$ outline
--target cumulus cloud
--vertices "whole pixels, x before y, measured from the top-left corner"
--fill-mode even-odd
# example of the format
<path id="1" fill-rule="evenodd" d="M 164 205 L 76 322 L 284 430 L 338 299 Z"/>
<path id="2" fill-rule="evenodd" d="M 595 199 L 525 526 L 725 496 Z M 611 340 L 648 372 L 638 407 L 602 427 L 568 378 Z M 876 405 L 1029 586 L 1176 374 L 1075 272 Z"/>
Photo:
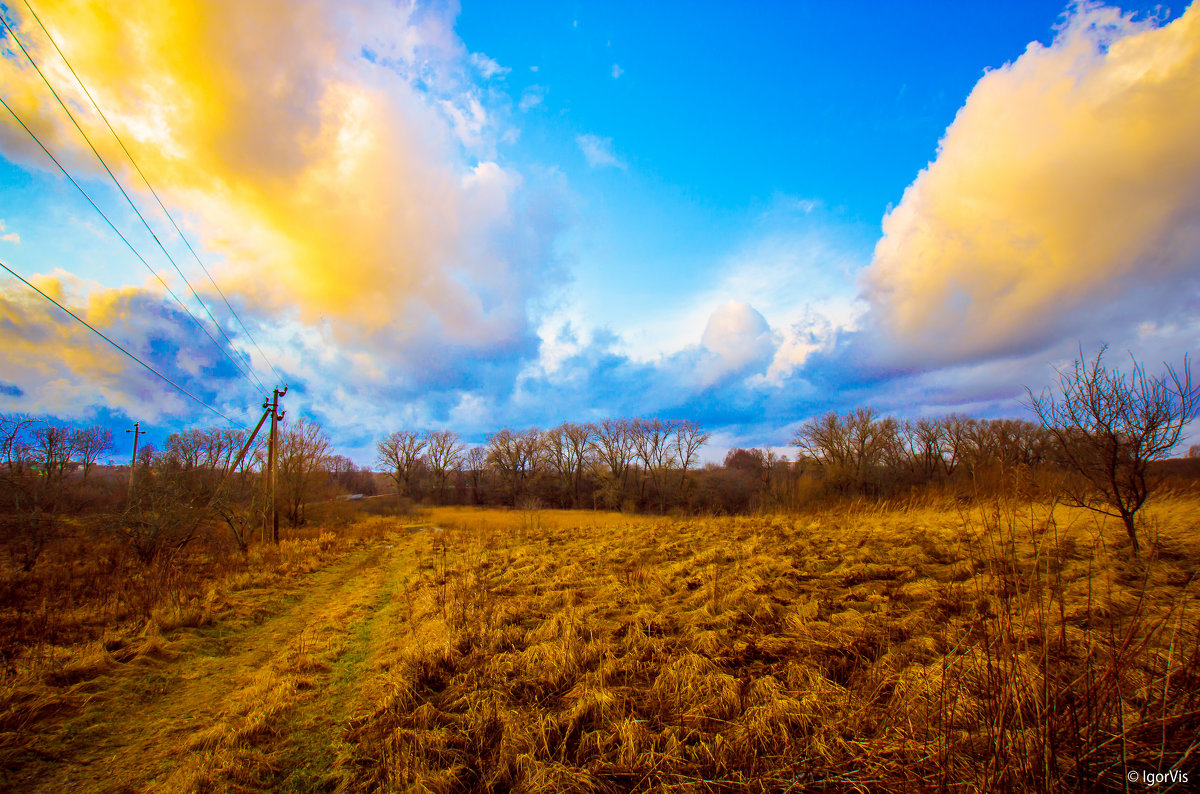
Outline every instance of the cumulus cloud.
<path id="1" fill-rule="evenodd" d="M 1041 350 L 1064 338 L 1077 339 L 1099 329 L 1129 329 L 1146 319 L 1194 312 L 1200 237 L 1200 6 L 1194 5 L 1169 25 L 1134 20 L 1111 8 L 1083 5 L 1072 11 L 1050 47 L 1034 43 L 1013 63 L 987 73 L 977 84 L 941 142 L 936 160 L 923 170 L 883 222 L 883 232 L 862 282 L 875 359 L 900 367 L 929 367 Z"/>
<path id="2" fill-rule="evenodd" d="M 716 309 L 709 318 L 701 339 L 702 348 L 710 355 L 705 357 L 702 377 L 707 385 L 734 375 L 741 374 L 756 366 L 760 368 L 769 360 L 775 349 L 775 344 L 770 327 L 763 315 L 748 303 L 731 300 Z"/>
<path id="3" fill-rule="evenodd" d="M 506 70 L 482 54 L 470 55 L 453 33 L 453 11 L 382 2 L 177 2 L 169 12 L 162 6 L 65 0 L 41 3 L 38 12 L 162 196 L 187 219 L 223 289 L 280 360 L 310 372 L 319 350 L 337 350 L 326 364 L 345 363 L 343 377 L 367 388 L 414 387 L 474 360 L 512 361 L 536 350 L 529 306 L 544 287 L 558 278 L 551 244 L 560 224 L 546 195 L 560 189 L 553 179 L 527 178 L 494 157 L 496 132 L 486 93 L 471 78 L 501 78 Z M 11 105 L 74 172 L 97 175 L 98 167 L 29 64 L 13 53 L 0 59 L 0 77 Z M 69 102 L 80 109 L 80 121 L 128 187 L 140 183 L 63 65 L 23 7 L 8 11 L 24 41 Z M 0 123 L 0 151 L 29 167 L 50 167 L 11 119 Z"/>
<path id="4" fill-rule="evenodd" d="M 576 136 L 576 142 L 589 165 L 594 168 L 613 167 L 623 169 L 627 166 L 613 151 L 612 139 L 591 134 L 584 134 Z"/>

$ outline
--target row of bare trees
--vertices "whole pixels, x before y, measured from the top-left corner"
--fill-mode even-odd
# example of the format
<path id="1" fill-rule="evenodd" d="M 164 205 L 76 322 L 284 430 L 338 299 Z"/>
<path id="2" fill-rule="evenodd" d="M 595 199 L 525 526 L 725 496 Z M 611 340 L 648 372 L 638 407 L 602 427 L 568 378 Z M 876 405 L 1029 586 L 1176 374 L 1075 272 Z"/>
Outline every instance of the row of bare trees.
<path id="1" fill-rule="evenodd" d="M 0 542 L 21 569 L 30 570 L 48 543 L 62 532 L 61 519 L 66 514 L 87 515 L 88 524 L 123 541 L 143 562 L 168 558 L 182 550 L 213 522 L 225 525 L 237 546 L 244 552 L 255 529 L 262 526 L 267 507 L 266 434 L 261 435 L 238 462 L 237 456 L 247 442 L 248 432 L 212 427 L 191 429 L 170 435 L 160 450 L 148 443 L 141 446 L 133 468 L 106 469 L 103 477 L 89 477 L 101 455 L 113 449 L 111 430 L 100 426 L 76 428 L 25 415 L 0 415 Z M 280 427 L 276 476 L 276 504 L 282 518 L 295 527 L 306 522 L 308 504 L 344 493 L 375 493 L 374 473 L 333 452 L 330 440 L 319 424 L 303 418 Z"/>
<path id="2" fill-rule="evenodd" d="M 602 507 L 664 510 L 688 504 L 691 476 L 697 468 L 700 450 L 710 437 L 695 421 L 643 419 L 610 419 L 594 424 L 565 423 L 548 430 L 504 428 L 488 436 L 484 446 L 469 447 L 450 429 L 422 433 L 410 430 L 395 431 L 377 443 L 378 466 L 393 479 L 397 493 L 412 498 L 427 496 L 436 500 L 519 505 L 533 501 L 563 507 Z"/>
<path id="3" fill-rule="evenodd" d="M 70 487 L 72 476 L 79 471 L 81 482 L 86 482 L 99 456 L 112 449 L 111 431 L 99 426 L 76 428 L 21 414 L 0 414 L 0 538 L 22 570 L 29 570 L 35 563 L 47 543 L 56 534 L 61 515 L 70 509 L 80 489 Z"/>
<path id="4" fill-rule="evenodd" d="M 958 477 L 998 476 L 1021 467 L 1036 467 L 1049 461 L 1052 453 L 1052 434 L 1038 423 L 1013 419 L 981 420 L 958 414 L 905 421 L 883 416 L 867 406 L 842 415 L 831 412 L 802 424 L 791 442 L 800 450 L 798 461 L 817 468 L 831 487 L 843 493 L 874 495 L 903 486 Z"/>

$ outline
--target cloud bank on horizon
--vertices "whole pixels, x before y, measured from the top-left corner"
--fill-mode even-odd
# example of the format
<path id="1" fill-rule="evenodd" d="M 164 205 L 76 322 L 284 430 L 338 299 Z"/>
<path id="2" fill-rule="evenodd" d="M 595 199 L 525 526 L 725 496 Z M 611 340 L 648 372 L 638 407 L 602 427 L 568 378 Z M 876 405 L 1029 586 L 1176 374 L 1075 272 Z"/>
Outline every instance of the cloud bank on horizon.
<path id="1" fill-rule="evenodd" d="M 182 219 L 225 292 L 295 387 L 293 407 L 325 421 L 340 447 L 367 450 L 380 426 L 449 427 L 477 436 L 496 428 L 635 414 L 670 414 L 702 420 L 730 443 L 785 443 L 787 426 L 821 410 L 868 402 L 907 413 L 957 408 L 1012 411 L 1023 384 L 1047 381 L 1047 365 L 1100 338 L 1160 361 L 1196 347 L 1200 241 L 1200 11 L 1194 6 L 1166 25 L 1090 4 L 1071 10 L 1050 45 L 1038 44 L 978 80 L 927 166 L 884 218 L 874 253 L 861 260 L 820 247 L 821 232 L 754 240 L 664 306 L 661 318 L 635 322 L 577 313 L 572 270 L 588 266 L 571 250 L 572 229 L 584 223 L 573 180 L 630 178 L 641 161 L 622 140 L 578 128 L 563 136 L 562 157 L 582 155 L 587 167 L 576 173 L 550 158 L 535 163 L 506 154 L 522 134 L 522 117 L 547 111 L 551 72 L 537 71 L 537 86 L 508 86 L 516 67 L 471 50 L 455 35 L 455 10 L 373 3 L 170 2 L 169 7 L 59 0 L 36 4 L 40 15 L 172 211 Z M 6 349 L 0 408 L 83 418 L 103 408 L 179 426 L 212 420 L 88 332 L 46 309 L 17 282 L 0 282 L 0 336 Z M 69 260 L 47 267 L 8 213 L 3 260 L 43 272 L 36 281 L 190 388 L 231 412 L 258 399 L 216 349 L 201 349 L 195 329 L 145 275 L 122 265 L 102 280 L 71 277 Z M 5 37 L 0 75 L 6 100 L 88 188 L 103 193 L 102 171 L 18 48 Z M 141 207 L 152 200 L 32 18 L 13 5 L 8 18 Z M 49 179 L 51 165 L 11 118 L 0 123 L 0 153 L 21 170 Z M 789 202 L 810 231 L 825 219 L 818 197 Z M 239 356 L 266 371 L 248 342 Z"/>

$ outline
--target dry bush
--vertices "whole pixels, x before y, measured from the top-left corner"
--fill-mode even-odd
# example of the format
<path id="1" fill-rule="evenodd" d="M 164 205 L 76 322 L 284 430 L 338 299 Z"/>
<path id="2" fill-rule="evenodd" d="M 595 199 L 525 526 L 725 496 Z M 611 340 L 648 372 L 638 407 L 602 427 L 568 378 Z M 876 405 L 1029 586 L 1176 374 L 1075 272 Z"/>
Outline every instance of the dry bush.
<path id="1" fill-rule="evenodd" d="M 433 528 L 413 537 L 424 559 L 419 579 L 404 584 L 408 634 L 399 636 L 349 728 L 350 753 L 343 761 L 351 790 L 495 790 L 568 791 L 787 789 L 816 787 L 867 790 L 1118 788 L 1127 770 L 1184 768 L 1200 734 L 1200 648 L 1194 611 L 1197 502 L 1176 500 L 1149 508 L 1155 558 L 1136 564 L 1107 541 L 1113 528 L 1065 507 L 997 500 L 967 508 L 861 505 L 805 516 L 678 520 L 542 510 L 533 523 L 527 511 L 432 510 Z"/>

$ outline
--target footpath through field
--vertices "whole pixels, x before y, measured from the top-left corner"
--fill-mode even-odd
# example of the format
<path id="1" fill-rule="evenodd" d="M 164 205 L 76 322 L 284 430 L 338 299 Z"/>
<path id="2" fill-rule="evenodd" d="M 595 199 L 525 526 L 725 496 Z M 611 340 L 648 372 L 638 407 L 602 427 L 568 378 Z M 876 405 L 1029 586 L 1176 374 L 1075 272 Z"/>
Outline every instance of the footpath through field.
<path id="1" fill-rule="evenodd" d="M 345 720 L 350 714 L 374 648 L 398 615 L 389 596 L 416 568 L 403 530 L 382 541 L 374 541 L 323 568 L 279 586 L 234 593 L 241 603 L 210 627 L 178 631 L 159 651 L 87 683 L 82 707 L 65 716 L 43 722 L 29 735 L 21 768 L 6 772 L 7 785 L 22 791 L 182 791 L 206 789 L 317 791 L 333 788 Z"/>

